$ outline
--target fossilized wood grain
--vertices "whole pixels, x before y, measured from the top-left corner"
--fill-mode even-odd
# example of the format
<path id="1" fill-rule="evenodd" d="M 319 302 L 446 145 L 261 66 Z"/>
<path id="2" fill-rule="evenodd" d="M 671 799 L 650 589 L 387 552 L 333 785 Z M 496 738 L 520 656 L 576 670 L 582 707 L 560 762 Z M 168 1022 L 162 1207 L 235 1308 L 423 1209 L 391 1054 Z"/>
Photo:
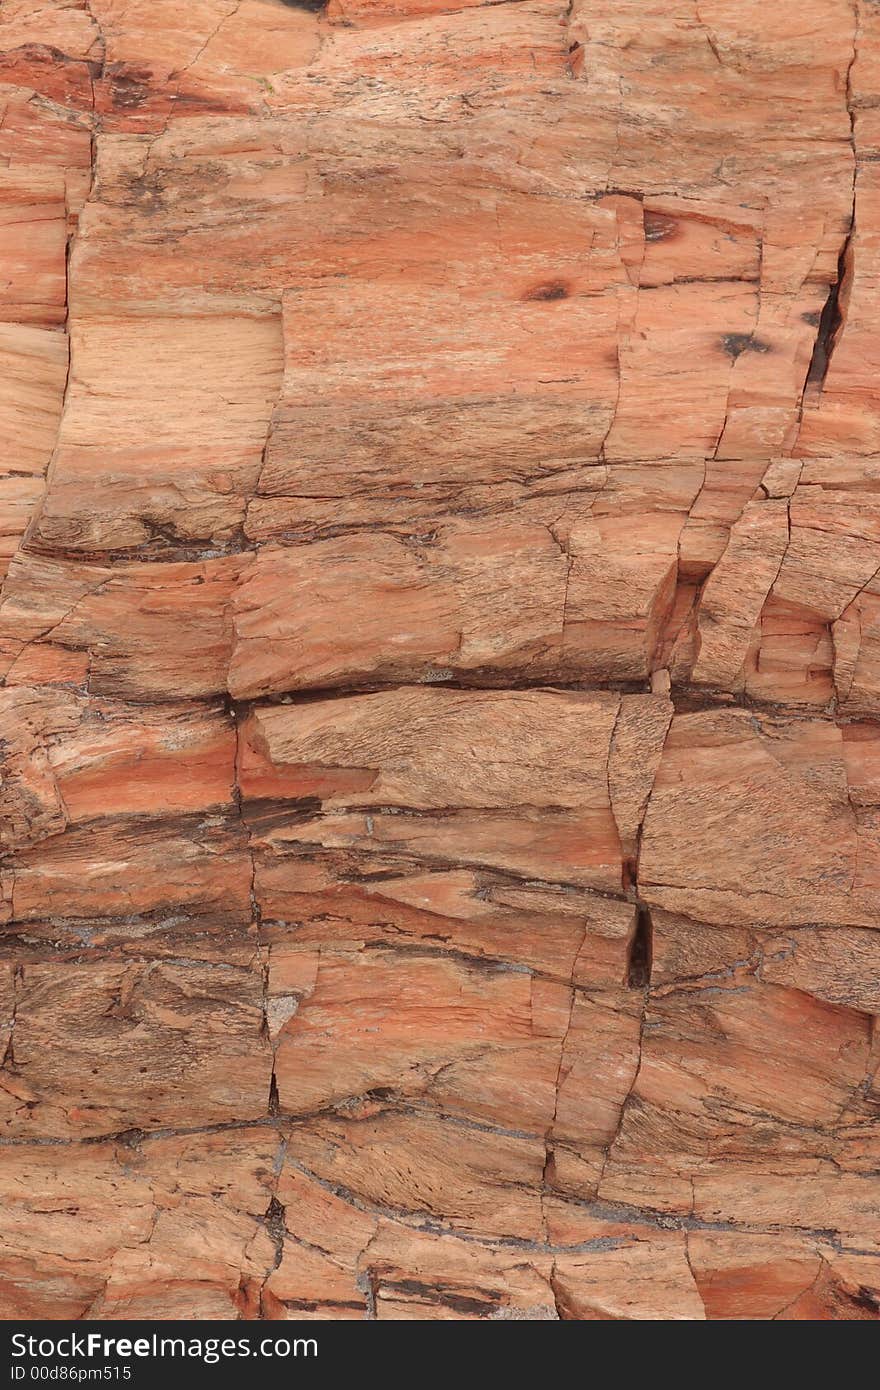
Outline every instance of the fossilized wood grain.
<path id="1" fill-rule="evenodd" d="M 0 1313 L 6 1317 L 860 1319 L 880 1310 L 880 1206 L 876 1016 L 880 1010 L 880 163 L 880 11 L 867 0 L 809 0 L 775 8 L 749 0 L 517 0 L 502 4 L 332 0 L 323 9 L 276 0 L 8 0 L 0 13 L 0 749 Z"/>

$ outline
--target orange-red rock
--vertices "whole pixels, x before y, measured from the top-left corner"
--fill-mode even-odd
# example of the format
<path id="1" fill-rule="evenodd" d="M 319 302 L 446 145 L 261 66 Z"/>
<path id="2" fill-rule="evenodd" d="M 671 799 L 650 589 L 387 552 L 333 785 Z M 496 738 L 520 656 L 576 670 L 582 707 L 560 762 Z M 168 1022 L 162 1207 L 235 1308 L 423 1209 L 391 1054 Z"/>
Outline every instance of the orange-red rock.
<path id="1" fill-rule="evenodd" d="M 876 1024 L 880 1003 L 880 400 L 878 350 L 880 15 L 866 0 L 803 0 L 796 10 L 744 0 L 331 1 L 322 8 L 279 0 L 6 0 L 0 25 L 0 1298 L 5 1318 L 622 1319 L 860 1319 L 880 1316 Z"/>

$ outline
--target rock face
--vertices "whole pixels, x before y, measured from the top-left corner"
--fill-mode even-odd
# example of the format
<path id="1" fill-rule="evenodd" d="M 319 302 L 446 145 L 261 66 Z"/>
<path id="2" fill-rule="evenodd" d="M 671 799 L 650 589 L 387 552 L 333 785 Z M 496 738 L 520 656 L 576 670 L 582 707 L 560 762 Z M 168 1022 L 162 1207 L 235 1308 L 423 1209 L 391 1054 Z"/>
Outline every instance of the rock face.
<path id="1" fill-rule="evenodd" d="M 0 1315 L 48 1318 L 861 1319 L 880 1314 L 880 375 L 880 9 L 868 0 L 679 0 L 328 0 L 7 0 L 0 17 L 0 420 L 2 963 L 0 978 Z"/>

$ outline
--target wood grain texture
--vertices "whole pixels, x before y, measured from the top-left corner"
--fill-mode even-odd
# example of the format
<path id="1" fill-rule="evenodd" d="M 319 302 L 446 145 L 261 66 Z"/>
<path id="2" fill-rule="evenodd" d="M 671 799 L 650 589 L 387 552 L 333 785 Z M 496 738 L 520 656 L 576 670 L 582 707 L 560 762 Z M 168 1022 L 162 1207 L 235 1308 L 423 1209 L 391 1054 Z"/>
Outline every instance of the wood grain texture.
<path id="1" fill-rule="evenodd" d="M 6 0 L 0 32 L 0 1316 L 35 1318 L 852 1320 L 880 1317 L 880 896 L 880 8 L 866 0 L 811 0 L 777 8 L 752 0 L 331 0 L 322 7 L 267 0 Z"/>

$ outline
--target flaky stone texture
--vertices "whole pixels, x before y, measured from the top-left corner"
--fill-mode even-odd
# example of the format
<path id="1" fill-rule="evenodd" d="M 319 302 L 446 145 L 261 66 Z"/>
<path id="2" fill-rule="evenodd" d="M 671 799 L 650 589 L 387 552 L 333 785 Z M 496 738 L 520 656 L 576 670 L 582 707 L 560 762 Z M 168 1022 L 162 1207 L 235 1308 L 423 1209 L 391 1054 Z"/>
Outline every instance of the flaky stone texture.
<path id="1" fill-rule="evenodd" d="M 880 443 L 880 8 L 866 0 L 572 0 L 309 0 L 7 0 L 0 13 L 0 672 L 0 1057 L 0 1315 L 37 1318 L 856 1319 L 880 1316 Z"/>

